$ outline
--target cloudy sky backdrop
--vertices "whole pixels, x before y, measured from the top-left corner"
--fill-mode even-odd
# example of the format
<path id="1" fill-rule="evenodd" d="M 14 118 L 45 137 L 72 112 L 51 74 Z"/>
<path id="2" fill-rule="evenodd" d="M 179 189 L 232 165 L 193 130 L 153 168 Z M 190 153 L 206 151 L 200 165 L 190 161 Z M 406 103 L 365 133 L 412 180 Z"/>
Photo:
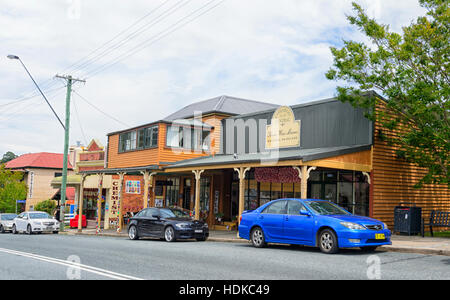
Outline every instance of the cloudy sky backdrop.
<path id="1" fill-rule="evenodd" d="M 0 0 L 0 158 L 7 150 L 19 154 L 31 152 L 63 152 L 64 132 L 42 97 L 37 92 L 19 62 L 7 59 L 5 55 L 12 54 L 20 56 L 44 91 L 60 117 L 64 118 L 65 94 L 64 81 L 52 78 L 57 74 L 69 74 L 86 80 L 85 84 L 75 83 L 72 99 L 70 143 L 88 143 L 94 137 L 106 144 L 106 133 L 158 120 L 193 102 L 224 95 L 288 105 L 331 97 L 335 95 L 336 83 L 328 81 L 323 75 L 333 63 L 329 46 L 341 47 L 343 39 L 364 40 L 364 36 L 349 25 L 345 15 L 352 14 L 351 1 L 345 0 L 135 0 L 128 1 L 110 0 L 13 0 Z M 390 24 L 392 30 L 399 32 L 424 11 L 415 0 L 358 0 L 371 16 L 386 24 Z M 88 103 L 101 109 L 101 113 Z"/>

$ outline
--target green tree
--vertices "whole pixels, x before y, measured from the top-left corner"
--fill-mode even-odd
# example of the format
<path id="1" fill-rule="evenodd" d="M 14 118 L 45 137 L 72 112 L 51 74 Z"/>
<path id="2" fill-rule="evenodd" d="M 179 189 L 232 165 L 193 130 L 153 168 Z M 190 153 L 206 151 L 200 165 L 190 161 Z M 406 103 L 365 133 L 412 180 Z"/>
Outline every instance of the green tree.
<path id="1" fill-rule="evenodd" d="M 13 153 L 14 152 L 9 151 L 5 153 L 0 161 L 0 165 L 2 163 L 6 163 L 18 157 L 18 156 Z"/>
<path id="2" fill-rule="evenodd" d="M 347 16 L 348 21 L 361 31 L 371 41 L 367 46 L 364 42 L 346 41 L 341 49 L 331 48 L 334 64 L 326 74 L 327 79 L 346 82 L 346 86 L 338 86 L 337 91 L 338 99 L 358 107 L 367 108 L 367 117 L 380 123 L 384 128 L 398 132 L 397 137 L 388 141 L 398 147 L 397 156 L 425 168 L 429 171 L 415 186 L 419 187 L 424 183 L 440 183 L 450 185 L 449 157 L 450 153 L 450 137 L 449 66 L 450 44 L 449 40 L 450 28 L 450 9 L 448 0 L 419 0 L 420 5 L 427 9 L 427 13 L 403 28 L 401 34 L 390 31 L 388 25 L 379 24 L 376 20 L 370 18 L 358 4 L 352 3 L 355 16 Z M 367 90 L 375 90 L 386 99 L 385 110 L 381 112 L 375 111 L 376 97 L 367 97 Z M 406 125 L 410 130 L 404 130 Z"/>
<path id="3" fill-rule="evenodd" d="M 56 201 L 52 200 L 45 200 L 36 204 L 34 208 L 35 211 L 41 211 L 46 212 L 52 216 L 57 206 Z"/>
<path id="4" fill-rule="evenodd" d="M 19 172 L 15 172 L 5 169 L 4 165 L 0 163 L 0 212 L 9 213 L 14 213 L 16 208 L 16 200 L 21 200 L 26 199 L 27 189 L 26 183 L 23 180 L 23 173 Z"/>

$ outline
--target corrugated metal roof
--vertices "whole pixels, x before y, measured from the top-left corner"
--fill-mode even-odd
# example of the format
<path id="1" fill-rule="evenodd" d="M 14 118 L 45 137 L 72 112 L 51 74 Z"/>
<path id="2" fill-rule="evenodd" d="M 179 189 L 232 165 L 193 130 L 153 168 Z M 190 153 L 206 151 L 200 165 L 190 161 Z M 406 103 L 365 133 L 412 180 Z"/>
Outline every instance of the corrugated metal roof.
<path id="1" fill-rule="evenodd" d="M 10 161 L 6 164 L 6 168 L 11 169 L 25 168 L 30 167 L 38 168 L 42 168 L 63 169 L 63 160 L 64 154 L 53 153 L 41 152 L 39 153 L 31 153 L 22 155 L 17 158 Z M 72 167 L 68 161 L 68 168 L 72 170 Z"/>
<path id="2" fill-rule="evenodd" d="M 227 96 L 220 96 L 213 98 L 198 102 L 196 102 L 186 106 L 178 111 L 164 118 L 165 121 L 171 121 L 181 119 L 191 118 L 200 111 L 202 114 L 213 113 L 211 112 L 223 113 L 231 115 L 235 115 L 251 113 L 275 108 L 279 106 L 279 105 L 263 102 Z"/>

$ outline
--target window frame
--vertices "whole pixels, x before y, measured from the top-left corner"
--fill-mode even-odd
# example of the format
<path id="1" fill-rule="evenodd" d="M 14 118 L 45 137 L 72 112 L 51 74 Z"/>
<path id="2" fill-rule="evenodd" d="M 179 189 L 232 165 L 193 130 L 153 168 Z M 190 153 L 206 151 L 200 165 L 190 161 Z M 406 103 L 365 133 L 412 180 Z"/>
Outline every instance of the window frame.
<path id="1" fill-rule="evenodd" d="M 119 138 L 118 153 L 123 153 L 143 150 L 150 149 L 158 147 L 159 131 L 159 124 L 155 124 L 157 125 L 153 125 L 129 131 L 125 132 L 119 134 Z"/>

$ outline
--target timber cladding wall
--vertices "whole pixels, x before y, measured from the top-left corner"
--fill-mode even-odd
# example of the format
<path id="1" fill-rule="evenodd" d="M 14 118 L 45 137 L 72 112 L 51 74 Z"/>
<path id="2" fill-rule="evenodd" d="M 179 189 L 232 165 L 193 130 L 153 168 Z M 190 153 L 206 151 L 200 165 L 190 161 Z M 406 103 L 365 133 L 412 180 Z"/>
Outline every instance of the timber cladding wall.
<path id="1" fill-rule="evenodd" d="M 390 144 L 384 140 L 383 136 L 388 136 L 394 138 L 397 136 L 395 132 L 382 128 L 380 124 L 376 121 L 375 126 L 375 133 L 372 162 L 373 166 L 372 172 L 373 198 L 373 217 L 381 220 L 387 223 L 392 229 L 394 221 L 394 208 L 401 203 L 413 203 L 417 206 L 422 208 L 422 217 L 424 217 L 427 223 L 431 210 L 437 210 L 450 211 L 450 188 L 446 185 L 425 184 L 422 188 L 414 188 L 414 186 L 426 173 L 426 169 L 422 168 L 396 157 L 396 146 Z M 383 109 L 384 105 L 381 101 L 377 107 L 377 110 Z"/>

